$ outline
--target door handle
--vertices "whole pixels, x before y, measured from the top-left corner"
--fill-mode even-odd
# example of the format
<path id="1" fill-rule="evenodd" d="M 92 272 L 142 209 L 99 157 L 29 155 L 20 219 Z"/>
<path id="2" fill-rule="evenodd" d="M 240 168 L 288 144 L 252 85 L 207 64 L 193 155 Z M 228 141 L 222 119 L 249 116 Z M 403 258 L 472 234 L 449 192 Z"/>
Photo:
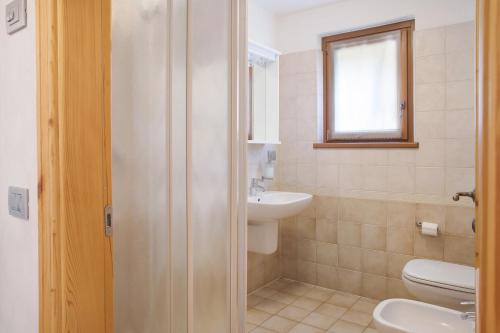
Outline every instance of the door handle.
<path id="1" fill-rule="evenodd" d="M 453 196 L 453 200 L 455 201 L 459 201 L 460 199 L 460 197 L 470 197 L 474 203 L 476 203 L 476 199 L 475 190 L 474 190 L 470 192 L 458 192 Z"/>

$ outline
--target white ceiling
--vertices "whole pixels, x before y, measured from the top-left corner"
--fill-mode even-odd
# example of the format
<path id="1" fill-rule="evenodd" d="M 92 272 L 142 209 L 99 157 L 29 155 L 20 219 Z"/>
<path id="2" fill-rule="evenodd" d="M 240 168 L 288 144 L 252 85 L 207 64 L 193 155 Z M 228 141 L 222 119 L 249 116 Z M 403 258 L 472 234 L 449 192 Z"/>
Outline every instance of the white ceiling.
<path id="1" fill-rule="evenodd" d="M 334 3 L 339 2 L 344 0 L 251 0 L 259 6 L 277 15 L 281 15 L 303 10 L 309 9 Z"/>

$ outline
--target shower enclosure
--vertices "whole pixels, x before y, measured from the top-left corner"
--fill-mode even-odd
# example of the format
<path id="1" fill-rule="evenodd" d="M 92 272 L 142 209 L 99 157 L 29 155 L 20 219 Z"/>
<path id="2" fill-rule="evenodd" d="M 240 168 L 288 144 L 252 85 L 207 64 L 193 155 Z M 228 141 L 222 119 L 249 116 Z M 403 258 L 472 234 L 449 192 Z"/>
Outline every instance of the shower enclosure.
<path id="1" fill-rule="evenodd" d="M 201 0 L 122 0 L 112 2 L 112 165 L 115 332 L 125 333 L 188 332 L 243 332 L 244 322 L 239 320 L 245 309 L 245 252 L 238 249 L 245 245 L 243 214 L 246 201 L 239 179 L 246 179 L 240 166 L 241 150 L 246 139 L 238 130 L 245 120 L 238 116 L 244 106 L 244 86 L 239 83 L 246 72 L 246 34 L 244 18 L 246 5 L 244 1 L 218 0 L 208 2 Z"/>

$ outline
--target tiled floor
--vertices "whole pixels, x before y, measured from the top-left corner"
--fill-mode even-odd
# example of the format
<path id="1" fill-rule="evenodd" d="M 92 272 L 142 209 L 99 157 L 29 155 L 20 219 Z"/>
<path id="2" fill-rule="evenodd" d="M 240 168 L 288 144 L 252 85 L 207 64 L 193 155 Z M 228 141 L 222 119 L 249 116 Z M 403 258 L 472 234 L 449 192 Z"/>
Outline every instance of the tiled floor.
<path id="1" fill-rule="evenodd" d="M 282 278 L 274 281 L 267 285 L 255 291 L 248 296 L 247 323 L 247 332 L 258 333 L 273 333 L 277 332 L 304 333 L 378 333 L 372 321 L 372 312 L 378 301 L 358 296 Z"/>

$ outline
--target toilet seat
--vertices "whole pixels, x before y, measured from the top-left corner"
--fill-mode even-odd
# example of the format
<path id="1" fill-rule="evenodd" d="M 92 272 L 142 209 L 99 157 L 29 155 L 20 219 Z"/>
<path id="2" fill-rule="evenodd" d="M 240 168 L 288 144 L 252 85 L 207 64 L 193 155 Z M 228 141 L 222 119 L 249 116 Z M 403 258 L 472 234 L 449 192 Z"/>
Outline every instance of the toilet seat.
<path id="1" fill-rule="evenodd" d="M 416 283 L 460 292 L 464 293 L 475 294 L 475 271 L 473 267 L 426 259 L 416 259 L 407 263 L 403 270 L 403 278 Z"/>

